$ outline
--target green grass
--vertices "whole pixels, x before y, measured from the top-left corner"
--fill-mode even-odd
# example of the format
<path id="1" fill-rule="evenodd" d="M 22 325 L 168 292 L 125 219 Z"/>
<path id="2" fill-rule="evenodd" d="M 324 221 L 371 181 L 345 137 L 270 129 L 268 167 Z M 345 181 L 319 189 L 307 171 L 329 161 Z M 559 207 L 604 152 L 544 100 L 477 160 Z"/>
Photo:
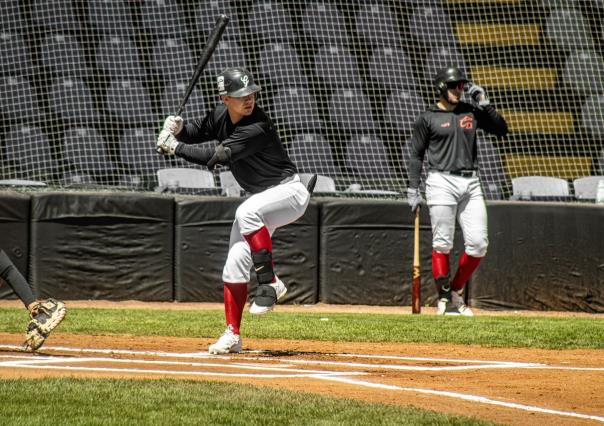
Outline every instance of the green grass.
<path id="1" fill-rule="evenodd" d="M 283 339 L 364 342 L 440 343 L 469 344 L 490 347 L 522 347 L 556 349 L 570 349 L 581 348 L 604 349 L 604 317 L 530 317 L 514 315 L 505 316 L 451 317 L 375 314 L 329 313 L 286 313 L 274 312 L 266 316 L 255 317 L 245 313 L 242 332 L 246 338 L 278 338 Z M 223 310 L 137 310 L 115 309 L 68 309 L 68 315 L 57 331 L 67 333 L 105 335 L 169 336 L 215 338 L 222 333 L 224 326 Z M 0 332 L 23 332 L 28 315 L 23 309 L 3 308 L 0 312 Z"/>
<path id="2" fill-rule="evenodd" d="M 481 425 L 494 424 L 475 419 L 453 416 L 418 409 L 396 407 L 287 391 L 253 387 L 248 385 L 197 381 L 155 380 L 77 379 L 70 378 L 52 379 L 48 378 L 43 380 L 10 380 L 0 381 L 0 417 L 3 425 L 47 424 L 74 425 L 243 425 L 368 425 L 372 424 L 389 425 Z"/>

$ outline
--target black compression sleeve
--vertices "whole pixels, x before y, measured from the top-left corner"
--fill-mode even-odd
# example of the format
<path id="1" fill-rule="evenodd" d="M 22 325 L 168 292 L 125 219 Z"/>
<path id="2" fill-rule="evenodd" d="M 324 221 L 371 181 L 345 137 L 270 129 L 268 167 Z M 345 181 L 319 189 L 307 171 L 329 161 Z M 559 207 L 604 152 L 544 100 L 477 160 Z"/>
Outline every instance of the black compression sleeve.
<path id="1" fill-rule="evenodd" d="M 187 145 L 183 143 L 180 143 L 175 150 L 175 154 L 179 157 L 183 158 L 188 161 L 193 163 L 202 165 L 206 166 L 208 162 L 214 153 L 214 148 L 210 148 L 201 146 L 193 145 Z"/>

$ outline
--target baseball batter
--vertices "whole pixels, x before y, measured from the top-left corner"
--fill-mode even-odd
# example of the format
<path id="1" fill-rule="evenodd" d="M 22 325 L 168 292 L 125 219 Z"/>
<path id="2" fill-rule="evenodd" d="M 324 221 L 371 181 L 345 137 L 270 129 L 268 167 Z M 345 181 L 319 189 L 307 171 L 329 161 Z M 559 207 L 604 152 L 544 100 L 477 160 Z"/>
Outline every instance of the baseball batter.
<path id="1" fill-rule="evenodd" d="M 35 351 L 41 347 L 53 329 L 57 327 L 63 319 L 66 313 L 65 305 L 62 301 L 58 301 L 54 299 L 36 300 L 28 283 L 4 251 L 0 249 L 0 278 L 9 285 L 28 310 L 30 315 L 30 321 L 27 327 L 26 334 L 26 339 L 22 350 L 31 351 Z"/>
<path id="2" fill-rule="evenodd" d="M 439 71 L 435 78 L 435 85 L 439 95 L 436 105 L 421 114 L 415 122 L 411 145 L 411 154 L 408 169 L 408 201 L 413 213 L 425 202 L 419 190 L 421 172 L 424 156 L 428 154 L 428 175 L 425 183 L 427 204 L 429 209 L 433 234 L 432 269 L 439 296 L 437 307 L 438 314 L 459 314 L 472 317 L 472 310 L 464 304 L 463 294 L 464 286 L 486 253 L 488 244 L 486 207 L 478 175 L 476 132 L 478 128 L 501 137 L 505 136 L 508 130 L 506 122 L 490 103 L 483 88 L 470 83 L 460 69 L 451 67 Z M 450 280 L 449 254 L 453 246 L 456 217 L 459 222 L 463 233 L 465 251 L 460 258 L 456 275 Z M 462 102 L 460 98 L 468 85 L 468 92 L 474 104 Z"/>
<path id="3" fill-rule="evenodd" d="M 247 298 L 250 269 L 254 267 L 259 285 L 249 311 L 253 314 L 263 314 L 272 310 L 277 301 L 285 295 L 287 288 L 274 272 L 271 237 L 275 229 L 293 222 L 303 215 L 310 200 L 310 194 L 298 176 L 296 167 L 289 158 L 271 120 L 255 102 L 256 93 L 261 90 L 248 71 L 242 68 L 228 68 L 217 77 L 218 93 L 223 101 L 202 120 L 185 121 L 180 117 L 168 116 L 156 144 L 165 154 L 179 156 L 191 162 L 213 168 L 216 164 L 229 165 L 233 175 L 241 187 L 252 195 L 238 207 L 230 235 L 229 252 L 223 271 L 225 313 L 227 326 L 226 331 L 209 349 L 209 353 L 218 354 L 241 351 L 242 345 L 240 334 L 241 317 Z M 216 139 L 220 142 L 214 149 L 189 145 Z"/>

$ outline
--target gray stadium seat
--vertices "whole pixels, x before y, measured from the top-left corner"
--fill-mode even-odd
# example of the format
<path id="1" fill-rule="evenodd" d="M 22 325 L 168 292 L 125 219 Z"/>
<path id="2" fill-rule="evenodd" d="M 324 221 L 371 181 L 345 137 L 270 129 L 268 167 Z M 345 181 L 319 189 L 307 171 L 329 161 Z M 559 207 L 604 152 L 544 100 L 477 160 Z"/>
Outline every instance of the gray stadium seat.
<path id="1" fill-rule="evenodd" d="M 272 43 L 265 46 L 260 53 L 259 66 L 259 75 L 265 83 L 264 85 L 270 85 L 271 90 L 277 90 L 277 87 L 308 86 L 308 81 L 305 75 L 298 55 L 292 46 L 282 43 Z"/>
<path id="2" fill-rule="evenodd" d="M 314 189 L 314 193 L 337 193 L 336 186 L 334 179 L 328 176 L 317 174 L 317 180 Z M 314 174 L 312 173 L 300 173 L 299 175 L 301 182 L 306 186 Z"/>
<path id="3" fill-rule="evenodd" d="M 326 84 L 328 89 L 333 89 L 333 87 L 361 87 L 361 80 L 357 63 L 354 57 L 348 49 L 342 46 L 334 45 L 328 45 L 321 48 L 317 53 L 314 60 L 315 66 L 315 74 L 318 79 Z"/>
<path id="4" fill-rule="evenodd" d="M 304 35 L 318 44 L 334 44 L 345 45 L 350 43 L 352 39 L 346 29 L 344 18 L 338 8 L 333 3 L 317 1 L 318 2 L 308 2 L 301 20 L 301 25 Z"/>
<path id="5" fill-rule="evenodd" d="M 171 167 L 170 158 L 160 154 L 155 151 L 155 146 L 158 134 L 157 130 L 150 128 L 138 127 L 136 128 L 126 129 L 120 139 L 119 144 L 120 158 L 123 164 L 127 165 L 131 172 L 146 175 L 154 175 L 158 169 Z"/>
<path id="6" fill-rule="evenodd" d="M 29 50 L 22 36 L 16 33 L 2 32 L 0 35 L 0 73 L 3 75 L 21 75 L 23 76 L 32 75 L 34 70 Z"/>
<path id="7" fill-rule="evenodd" d="M 413 130 L 413 125 L 421 112 L 426 110 L 427 106 L 419 95 L 414 92 L 408 91 L 398 91 L 389 96 L 386 102 L 384 113 L 384 120 L 400 131 L 409 133 Z"/>
<path id="8" fill-rule="evenodd" d="M 17 33 L 24 30 L 26 28 L 20 6 L 21 0 L 3 0 L 2 5 L 2 12 L 0 15 L 0 31 Z"/>
<path id="9" fill-rule="evenodd" d="M 378 46 L 400 46 L 401 36 L 398 29 L 396 14 L 389 6 L 379 2 L 373 2 L 364 5 L 357 13 L 355 22 L 357 34 L 364 40 L 367 45 L 375 47 Z"/>
<path id="10" fill-rule="evenodd" d="M 196 67 L 196 61 L 191 50 L 185 40 L 172 38 L 161 38 L 156 41 L 151 57 L 151 66 L 167 81 L 189 81 Z"/>
<path id="11" fill-rule="evenodd" d="M 74 78 L 62 78 L 55 81 L 51 88 L 50 95 L 50 102 L 52 109 L 63 121 L 65 125 L 86 124 L 93 124 L 98 122 L 101 116 L 100 112 L 96 109 L 91 92 L 87 85 L 81 80 Z"/>
<path id="12" fill-rule="evenodd" d="M 148 35 L 152 35 L 159 38 L 186 38 L 188 34 L 184 10 L 183 12 L 180 2 L 176 0 L 145 0 L 141 7 L 141 24 L 144 30 Z"/>
<path id="13" fill-rule="evenodd" d="M 572 87 L 581 94 L 588 95 L 604 92 L 604 74 L 602 71 L 604 68 L 604 61 L 601 55 L 587 51 L 576 51 L 567 57 L 562 75 L 564 82 Z"/>
<path id="14" fill-rule="evenodd" d="M 213 78 L 212 79 L 213 84 L 216 76 L 226 68 L 231 67 L 247 67 L 247 63 L 245 53 L 241 47 L 236 43 L 234 41 L 222 40 L 218 45 L 207 65 L 204 72 Z"/>
<path id="15" fill-rule="evenodd" d="M 582 125 L 595 137 L 602 139 L 604 139 L 604 95 L 599 94 L 595 94 L 589 97 L 588 97 L 581 109 Z"/>
<path id="16" fill-rule="evenodd" d="M 369 106 L 369 102 L 361 90 L 353 89 L 341 89 L 338 94 L 329 98 L 329 108 L 331 123 L 337 128 L 343 131 L 362 132 L 372 131 L 375 127 Z"/>
<path id="17" fill-rule="evenodd" d="M 73 33 L 79 33 L 84 27 L 75 4 L 72 0 L 35 0 L 30 2 L 31 17 L 35 28 L 38 28 L 38 31 L 59 31 Z"/>
<path id="18" fill-rule="evenodd" d="M 153 113 L 152 109 L 150 96 L 144 88 L 141 82 L 137 80 L 112 80 L 107 90 L 107 106 L 108 110 L 121 120 L 123 125 L 131 127 L 146 126 L 154 126 L 158 124 L 159 118 Z"/>
<path id="19" fill-rule="evenodd" d="M 409 31 L 417 40 L 426 46 L 455 46 L 456 40 L 452 30 L 449 18 L 445 11 L 436 5 L 427 4 L 423 4 L 415 8 L 409 20 Z"/>
<path id="20" fill-rule="evenodd" d="M 67 34 L 61 33 L 55 33 L 49 35 L 45 38 L 39 51 L 42 65 L 58 76 L 70 76 L 82 79 L 85 79 L 91 76 L 91 69 L 88 65 L 85 58 L 85 54 L 76 38 Z"/>
<path id="21" fill-rule="evenodd" d="M 545 24 L 545 36 L 558 48 L 569 52 L 573 52 L 577 50 L 586 50 L 593 49 L 594 45 L 589 24 L 579 10 L 566 8 L 562 9 L 554 9 L 547 18 Z"/>
<path id="22" fill-rule="evenodd" d="M 427 56 L 424 63 L 424 79 L 431 87 L 433 84 L 433 80 L 437 72 L 441 69 L 453 66 L 459 68 L 467 73 L 467 67 L 464 58 L 455 47 L 449 46 L 439 46 L 431 50 Z"/>
<path id="23" fill-rule="evenodd" d="M 289 130 L 301 131 L 318 130 L 323 127 L 318 115 L 317 103 L 311 95 L 306 87 L 292 87 L 288 88 L 283 88 L 273 97 L 273 106 L 271 109 L 271 117 L 279 124 L 283 124 Z"/>
<path id="24" fill-rule="evenodd" d="M 219 178 L 221 191 L 222 195 L 233 197 L 239 197 L 243 195 L 244 191 L 238 183 L 230 170 L 221 170 L 219 173 Z"/>
<path id="25" fill-rule="evenodd" d="M 95 128 L 77 127 L 66 130 L 63 140 L 63 158 L 66 166 L 70 172 L 83 175 L 98 175 L 107 174 L 114 170 L 114 165 L 109 159 L 104 139 Z"/>
<path id="26" fill-rule="evenodd" d="M 13 77 L 11 76 L 0 79 L 0 97 L 2 100 L 0 106 L 4 119 L 13 122 L 26 122 L 31 125 L 35 125 L 44 121 L 45 115 L 41 109 L 39 100 L 29 81 L 22 77 Z"/>
<path id="27" fill-rule="evenodd" d="M 369 67 L 367 81 L 368 84 L 372 89 L 380 91 L 384 89 L 388 91 L 401 90 L 418 90 L 418 84 L 415 78 L 410 58 L 401 50 L 396 48 L 387 46 L 385 47 L 380 46 L 374 49 L 368 67 Z"/>
<path id="28" fill-rule="evenodd" d="M 51 146 L 48 139 L 39 127 L 25 127 L 10 128 L 5 137 L 2 155 L 3 160 L 2 165 L 4 171 L 10 170 L 11 176 L 17 177 L 21 179 L 46 180 L 51 175 L 59 170 L 59 164 L 52 152 Z"/>
<path id="29" fill-rule="evenodd" d="M 293 41 L 296 37 L 290 15 L 278 1 L 262 1 L 252 5 L 248 13 L 248 28 L 257 40 L 267 42 L 279 41 L 288 42 Z"/>
<path id="30" fill-rule="evenodd" d="M 320 134 L 306 133 L 297 135 L 288 145 L 288 152 L 289 156 L 300 172 L 307 173 L 318 173 L 322 175 L 334 177 L 340 174 L 333 158 L 331 149 L 329 144 Z"/>
<path id="31" fill-rule="evenodd" d="M 596 198 L 598 185 L 600 181 L 604 181 L 604 175 L 600 176 L 590 176 L 582 177 L 574 179 L 573 184 L 575 196 L 578 200 L 594 201 Z"/>
<path id="32" fill-rule="evenodd" d="M 103 38 L 97 50 L 96 57 L 96 64 L 98 68 L 106 73 L 111 78 L 143 78 L 146 74 L 141 62 L 139 53 L 134 43 L 130 38 L 117 36 L 108 35 Z"/>
<path id="33" fill-rule="evenodd" d="M 354 135 L 353 138 L 346 143 L 346 164 L 356 177 L 372 180 L 383 179 L 391 179 L 395 177 L 388 160 L 389 157 L 386 148 L 378 137 L 368 134 Z M 367 186 L 372 186 L 368 181 Z M 366 189 L 376 189 L 370 187 Z"/>
<path id="34" fill-rule="evenodd" d="M 161 113 L 163 119 L 167 116 L 175 114 L 183 98 L 188 86 L 188 80 L 184 80 L 182 81 L 172 81 L 167 85 L 165 87 L 161 99 Z M 189 97 L 181 116 L 186 119 L 200 119 L 204 117 L 206 113 L 206 107 L 202 92 L 197 87 L 194 88 Z"/>
<path id="35" fill-rule="evenodd" d="M 512 178 L 513 199 L 528 200 L 548 197 L 552 199 L 561 198 L 566 198 L 570 196 L 569 186 L 567 181 L 561 178 L 542 176 L 525 176 L 521 177 Z"/>
<path id="36" fill-rule="evenodd" d="M 91 25 L 99 32 L 114 35 L 121 35 L 125 37 L 131 37 L 135 34 L 134 21 L 130 2 L 126 2 L 122 0 L 88 0 L 88 18 Z"/>
<path id="37" fill-rule="evenodd" d="M 197 39 L 204 43 L 207 39 L 218 18 L 221 14 L 226 14 L 230 19 L 229 23 L 226 28 L 221 39 L 237 42 L 242 40 L 241 33 L 239 26 L 239 13 L 236 8 L 232 6 L 230 0 L 207 0 L 198 2 L 198 6 L 195 12 L 195 18 L 193 22 L 194 27 L 194 31 L 197 35 Z"/>
<path id="38" fill-rule="evenodd" d="M 214 178 L 213 173 L 207 170 L 203 170 L 190 168 L 168 168 L 157 170 L 158 186 L 158 191 L 162 192 L 166 190 L 173 190 L 175 191 L 180 188 L 191 189 L 202 189 L 215 188 Z"/>

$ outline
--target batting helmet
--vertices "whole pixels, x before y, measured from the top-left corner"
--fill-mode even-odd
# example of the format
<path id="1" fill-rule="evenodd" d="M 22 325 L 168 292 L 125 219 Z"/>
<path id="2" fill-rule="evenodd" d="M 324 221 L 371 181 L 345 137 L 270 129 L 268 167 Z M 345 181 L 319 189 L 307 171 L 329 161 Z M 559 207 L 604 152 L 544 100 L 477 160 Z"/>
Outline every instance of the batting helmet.
<path id="1" fill-rule="evenodd" d="M 236 68 L 226 68 L 217 78 L 217 83 L 219 95 L 224 95 L 234 97 L 243 97 L 261 90 L 260 86 L 254 83 L 252 75 L 246 69 L 234 67 Z"/>
<path id="2" fill-rule="evenodd" d="M 465 75 L 463 71 L 458 68 L 454 67 L 448 67 L 450 68 L 445 68 L 438 71 L 434 79 L 434 83 L 438 91 L 442 94 L 446 92 L 448 83 L 454 83 L 461 82 L 468 83 L 468 80 Z"/>

